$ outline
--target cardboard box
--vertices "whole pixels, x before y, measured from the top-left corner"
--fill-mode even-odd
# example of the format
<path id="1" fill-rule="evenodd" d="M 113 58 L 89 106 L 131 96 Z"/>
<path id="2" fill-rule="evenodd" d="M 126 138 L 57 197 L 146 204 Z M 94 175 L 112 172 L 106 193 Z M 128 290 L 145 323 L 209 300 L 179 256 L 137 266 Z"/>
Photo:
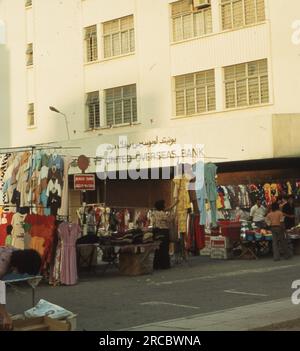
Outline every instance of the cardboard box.
<path id="1" fill-rule="evenodd" d="M 205 247 L 201 250 L 200 251 L 200 255 L 203 256 L 210 256 L 211 254 L 211 236 L 205 235 Z"/>
<path id="2" fill-rule="evenodd" d="M 211 248 L 214 249 L 228 249 L 232 248 L 232 242 L 230 239 L 230 238 L 222 236 L 215 236 L 211 237 Z"/>
<path id="3" fill-rule="evenodd" d="M 228 260 L 233 258 L 233 253 L 231 249 L 221 248 L 212 248 L 211 251 L 211 258 L 214 259 L 219 259 Z"/>
<path id="4" fill-rule="evenodd" d="M 67 320 L 61 321 L 55 320 L 48 317 L 39 317 L 37 318 L 27 319 L 21 320 L 17 320 L 13 321 L 13 330 L 16 331 L 71 331 L 71 325 Z"/>
<path id="5" fill-rule="evenodd" d="M 67 318 L 62 320 L 53 319 L 45 316 L 44 317 L 26 318 L 24 314 L 21 314 L 12 316 L 13 324 L 15 331 L 24 331 L 28 330 L 33 331 L 47 331 L 45 330 L 54 331 L 75 331 L 77 328 L 77 315 L 73 314 Z"/>
<path id="6" fill-rule="evenodd" d="M 148 250 L 144 252 L 139 254 L 120 253 L 119 258 L 119 271 L 121 275 L 132 276 L 136 276 L 149 274 L 153 274 L 154 257 L 155 255 L 154 251 Z"/>

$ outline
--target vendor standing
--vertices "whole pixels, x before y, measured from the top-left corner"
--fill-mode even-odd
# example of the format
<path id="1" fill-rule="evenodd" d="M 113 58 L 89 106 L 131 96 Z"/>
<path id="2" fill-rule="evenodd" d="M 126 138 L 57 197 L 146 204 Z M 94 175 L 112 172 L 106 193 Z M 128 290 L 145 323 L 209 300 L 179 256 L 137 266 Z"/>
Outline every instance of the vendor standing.
<path id="1" fill-rule="evenodd" d="M 265 207 L 262 204 L 261 200 L 257 198 L 256 203 L 251 209 L 250 212 L 250 216 L 251 220 L 258 228 L 262 228 L 265 227 L 265 216 L 267 211 Z"/>
<path id="2" fill-rule="evenodd" d="M 288 199 L 287 203 L 283 206 L 282 210 L 283 214 L 285 217 L 284 222 L 286 231 L 287 230 L 293 228 L 295 225 L 295 211 L 294 200 L 292 196 L 291 195 Z"/>
<path id="3" fill-rule="evenodd" d="M 169 245 L 170 241 L 170 224 L 172 219 L 172 215 L 168 212 L 171 208 L 175 206 L 175 205 L 168 209 L 165 208 L 165 200 L 160 200 L 155 203 L 155 210 L 152 215 L 153 227 L 153 231 L 155 239 L 161 241 L 160 249 L 156 251 L 154 262 L 154 269 L 169 269 L 170 267 Z"/>

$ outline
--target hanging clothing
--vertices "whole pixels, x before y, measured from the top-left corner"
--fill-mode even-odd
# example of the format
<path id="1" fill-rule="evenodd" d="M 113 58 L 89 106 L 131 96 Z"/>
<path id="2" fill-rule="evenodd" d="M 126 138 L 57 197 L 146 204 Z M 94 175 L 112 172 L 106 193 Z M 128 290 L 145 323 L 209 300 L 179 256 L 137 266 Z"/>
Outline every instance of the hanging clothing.
<path id="1" fill-rule="evenodd" d="M 49 167 L 50 168 L 55 167 L 59 172 L 62 178 L 64 170 L 64 160 L 60 155 L 54 154 L 50 156 L 48 165 Z"/>
<path id="2" fill-rule="evenodd" d="M 217 198 L 216 177 L 217 167 L 215 164 L 211 163 L 207 163 L 204 167 L 204 171 L 205 185 L 207 194 L 207 198 L 209 202 L 211 211 L 211 214 L 212 224 L 214 228 L 217 224 L 217 213 L 216 202 Z"/>
<path id="3" fill-rule="evenodd" d="M 12 233 L 12 246 L 18 249 L 23 250 L 24 250 L 25 246 L 24 237 L 25 239 L 24 221 L 26 217 L 26 213 L 25 215 L 23 215 L 19 213 L 15 213 L 12 219 L 12 224 L 13 228 Z"/>
<path id="4" fill-rule="evenodd" d="M 202 161 L 198 161 L 193 167 L 193 171 L 196 176 L 195 185 L 196 200 L 197 200 L 198 207 L 200 214 L 200 225 L 205 225 L 206 223 L 206 219 L 207 215 L 206 206 L 207 195 L 205 182 L 204 173 L 204 164 Z"/>
<path id="5" fill-rule="evenodd" d="M 51 179 L 48 184 L 47 190 L 46 194 L 48 198 L 47 201 L 47 207 L 50 208 L 52 217 L 53 216 L 57 216 L 58 210 L 61 206 L 61 186 L 56 178 L 56 180 Z"/>
<path id="6" fill-rule="evenodd" d="M 61 207 L 59 210 L 59 215 L 64 216 L 68 216 L 69 214 L 69 210 L 68 212 L 69 206 L 69 184 L 68 179 L 69 179 L 68 175 L 70 166 L 72 162 L 72 158 L 70 157 L 65 157 L 63 161 L 64 166 L 63 169 L 64 169 L 63 174 L 63 184 L 62 193 L 61 198 L 62 196 L 61 203 Z"/>
<path id="7" fill-rule="evenodd" d="M 189 217 L 189 226 L 188 224 L 189 229 L 187 241 L 187 249 L 196 255 L 200 254 L 199 253 L 199 250 L 203 249 L 205 246 L 205 226 L 199 224 L 200 222 L 200 215 L 198 214 L 190 214 Z"/>
<path id="8" fill-rule="evenodd" d="M 45 239 L 41 237 L 33 237 L 30 244 L 30 248 L 35 250 L 39 253 L 41 257 L 43 257 L 45 252 Z"/>
<path id="9" fill-rule="evenodd" d="M 181 233 L 186 233 L 187 231 L 187 218 L 188 210 L 191 206 L 190 198 L 188 190 L 189 182 L 189 180 L 184 176 L 181 178 L 173 179 L 174 185 L 175 183 L 174 193 L 174 197 L 178 202 L 176 207 L 176 211 L 178 220 L 178 231 Z"/>
<path id="10" fill-rule="evenodd" d="M 77 275 L 76 245 L 76 241 L 80 236 L 81 232 L 79 224 L 73 224 L 64 222 L 59 225 L 58 230 L 58 235 L 62 243 L 62 252 L 61 271 L 61 275 L 60 279 L 62 284 L 69 285 L 73 285 L 77 283 L 78 276 Z"/>
<path id="11" fill-rule="evenodd" d="M 224 195 L 224 207 L 227 211 L 227 209 L 232 209 L 231 206 L 230 202 L 229 195 L 227 188 L 224 186 L 220 187 L 223 189 Z"/>

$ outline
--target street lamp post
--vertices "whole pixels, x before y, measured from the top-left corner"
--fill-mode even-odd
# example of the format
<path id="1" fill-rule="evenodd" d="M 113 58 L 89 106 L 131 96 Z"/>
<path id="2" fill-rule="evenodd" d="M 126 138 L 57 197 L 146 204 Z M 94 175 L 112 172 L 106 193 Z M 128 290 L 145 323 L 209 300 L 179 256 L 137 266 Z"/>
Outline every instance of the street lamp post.
<path id="1" fill-rule="evenodd" d="M 52 106 L 50 106 L 49 109 L 53 112 L 57 113 L 63 116 L 65 120 L 65 123 L 68 136 L 68 140 L 70 140 L 69 126 L 68 125 L 67 116 L 63 113 L 54 107 Z"/>

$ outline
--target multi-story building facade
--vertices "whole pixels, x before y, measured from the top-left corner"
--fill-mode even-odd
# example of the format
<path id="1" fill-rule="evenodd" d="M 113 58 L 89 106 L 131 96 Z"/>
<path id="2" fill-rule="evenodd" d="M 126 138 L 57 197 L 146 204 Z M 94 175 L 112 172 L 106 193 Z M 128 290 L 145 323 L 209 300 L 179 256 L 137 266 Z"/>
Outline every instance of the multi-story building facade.
<path id="1" fill-rule="evenodd" d="M 248 0 L 151 0 L 59 0 L 43 1 L 2 0 L 0 10 L 6 26 L 6 49 L 9 59 L 8 76 L 10 131 L 11 138 L 8 145 L 15 146 L 67 140 L 64 118 L 48 109 L 52 105 L 66 114 L 73 144 L 82 146 L 81 153 L 92 154 L 97 144 L 104 142 L 117 143 L 117 135 L 127 135 L 134 140 L 142 140 L 153 135 L 176 137 L 179 143 L 190 142 L 204 144 L 206 155 L 216 161 L 235 161 L 297 155 L 299 151 L 300 104 L 296 94 L 300 87 L 299 44 L 293 39 L 297 34 L 296 21 L 300 14 L 300 2 L 296 0 Z M 7 133 L 6 128 L 1 128 L 1 140 Z"/>

